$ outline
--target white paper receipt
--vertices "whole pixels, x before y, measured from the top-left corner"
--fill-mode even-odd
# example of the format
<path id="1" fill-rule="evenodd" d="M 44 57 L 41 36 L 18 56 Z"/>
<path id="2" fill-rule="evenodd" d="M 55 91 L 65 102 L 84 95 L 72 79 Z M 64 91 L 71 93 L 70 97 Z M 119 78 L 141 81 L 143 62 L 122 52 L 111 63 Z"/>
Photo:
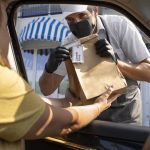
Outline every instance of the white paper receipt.
<path id="1" fill-rule="evenodd" d="M 83 49 L 83 46 L 81 45 L 75 45 L 77 46 L 73 46 L 72 49 L 72 62 L 75 63 L 84 63 Z"/>

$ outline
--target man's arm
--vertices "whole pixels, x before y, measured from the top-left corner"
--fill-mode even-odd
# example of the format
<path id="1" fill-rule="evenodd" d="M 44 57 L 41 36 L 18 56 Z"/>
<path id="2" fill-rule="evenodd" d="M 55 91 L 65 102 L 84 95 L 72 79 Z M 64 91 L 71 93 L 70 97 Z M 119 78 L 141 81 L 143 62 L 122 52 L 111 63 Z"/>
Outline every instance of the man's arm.
<path id="1" fill-rule="evenodd" d="M 45 70 L 39 80 L 39 85 L 42 93 L 46 96 L 52 94 L 58 87 L 60 83 L 63 79 L 63 76 L 57 74 L 51 73 L 47 73 Z"/>
<path id="2" fill-rule="evenodd" d="M 59 85 L 63 78 L 63 77 L 66 73 L 65 64 L 62 62 L 70 58 L 70 55 L 69 50 L 63 47 L 57 47 L 56 49 L 52 49 L 47 62 L 45 65 L 45 69 L 41 77 L 40 76 L 39 84 L 41 91 L 45 96 L 52 94 L 56 89 Z M 57 72 L 59 73 L 55 73 L 55 71 Z"/>
<path id="3" fill-rule="evenodd" d="M 147 49 L 145 44 L 140 33 L 132 22 L 126 18 L 123 17 L 119 27 L 118 23 L 116 26 L 118 27 L 118 35 L 120 43 L 120 45 L 125 56 L 131 63 L 128 63 L 122 62 L 118 60 L 118 66 L 121 71 L 124 75 L 125 76 L 134 80 L 145 81 L 150 82 L 150 54 Z"/>
<path id="4" fill-rule="evenodd" d="M 141 42 L 141 46 L 139 42 L 139 44 L 142 48 L 143 46 L 142 52 L 141 54 L 139 49 L 136 53 L 135 47 L 131 52 L 130 57 L 128 53 L 128 58 L 133 58 L 135 59 L 134 60 L 134 62 L 130 63 L 125 62 L 116 58 L 114 51 L 113 53 L 113 49 L 107 40 L 103 39 L 100 40 L 95 43 L 96 48 L 96 52 L 99 56 L 104 57 L 111 57 L 116 63 L 118 67 L 124 76 L 128 77 L 129 78 L 134 80 L 145 81 L 150 82 L 150 57 L 148 53 L 147 54 L 147 50 L 143 44 L 143 41 L 138 41 Z M 135 53 L 136 56 L 135 58 L 133 57 Z M 138 52 L 140 56 L 136 55 Z M 132 45 L 130 46 L 132 49 Z M 137 61 L 140 60 L 142 61 Z M 126 50 L 126 47 L 125 48 Z M 142 59 L 143 58 L 145 59 Z"/>
<path id="5" fill-rule="evenodd" d="M 145 81 L 150 82 L 150 58 L 148 58 L 146 59 L 141 62 L 137 64 L 131 64 L 118 60 L 118 61 L 117 65 L 120 70 L 123 74 L 125 76 L 129 78 L 134 80 Z"/>

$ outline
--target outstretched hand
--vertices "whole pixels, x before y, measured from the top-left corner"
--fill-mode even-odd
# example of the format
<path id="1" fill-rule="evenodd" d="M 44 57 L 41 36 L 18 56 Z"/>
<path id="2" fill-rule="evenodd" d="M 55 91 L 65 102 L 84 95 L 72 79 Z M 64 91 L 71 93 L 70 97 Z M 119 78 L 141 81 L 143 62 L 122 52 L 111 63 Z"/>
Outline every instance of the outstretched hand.
<path id="1" fill-rule="evenodd" d="M 109 86 L 106 92 L 105 92 L 95 100 L 95 103 L 99 103 L 100 105 L 100 112 L 101 112 L 107 109 L 111 106 L 111 103 L 108 102 L 108 99 L 111 94 L 113 90 L 113 86 Z"/>
<path id="2" fill-rule="evenodd" d="M 100 105 L 100 112 L 101 112 L 109 108 L 110 107 L 112 102 L 118 98 L 121 94 L 116 94 L 112 96 L 111 93 L 112 95 L 113 90 L 113 86 L 108 86 L 108 88 L 106 92 L 105 92 L 95 100 L 95 103 L 99 103 Z M 111 98 L 110 96 L 111 94 Z"/>

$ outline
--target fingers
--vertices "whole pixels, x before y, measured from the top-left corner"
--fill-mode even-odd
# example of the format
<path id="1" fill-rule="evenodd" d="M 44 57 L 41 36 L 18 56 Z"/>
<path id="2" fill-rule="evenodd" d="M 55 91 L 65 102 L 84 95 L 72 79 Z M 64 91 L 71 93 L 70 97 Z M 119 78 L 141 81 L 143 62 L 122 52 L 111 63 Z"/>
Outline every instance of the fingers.
<path id="1" fill-rule="evenodd" d="M 113 86 L 108 86 L 107 89 L 107 91 L 105 92 L 100 96 L 96 99 L 96 102 L 106 102 L 107 104 L 107 100 L 108 98 L 111 94 L 113 90 Z"/>
<path id="2" fill-rule="evenodd" d="M 105 43 L 105 39 L 101 39 L 99 40 L 95 43 L 95 47 L 98 48 L 100 48 L 104 46 L 106 42 Z"/>
<path id="3" fill-rule="evenodd" d="M 111 106 L 111 103 L 108 103 L 108 99 L 107 101 L 108 98 L 111 94 L 113 90 L 113 86 L 108 86 L 107 89 L 107 91 L 102 94 L 102 95 L 97 98 L 95 102 L 99 104 L 99 112 L 102 112 L 107 109 Z"/>
<path id="4" fill-rule="evenodd" d="M 101 39 L 99 40 L 95 43 L 95 47 L 98 49 L 100 49 L 105 46 L 110 45 L 108 41 L 105 39 Z"/>
<path id="5" fill-rule="evenodd" d="M 67 53 L 68 53 L 72 50 L 65 47 L 57 47 L 57 49 L 56 47 L 57 51 L 63 51 Z"/>
<path id="6" fill-rule="evenodd" d="M 56 52 L 56 58 L 61 59 L 59 60 L 64 61 L 70 58 L 70 54 L 69 49 L 67 49 L 63 47 L 59 47 L 57 48 L 55 54 Z"/>
<path id="7" fill-rule="evenodd" d="M 109 52 L 108 51 L 112 49 L 111 45 L 109 43 L 106 39 L 101 39 L 99 40 L 95 43 L 96 53 L 97 54 L 102 57 L 106 57 L 110 56 Z"/>
<path id="8" fill-rule="evenodd" d="M 110 50 L 105 47 L 103 47 L 100 51 L 98 50 L 96 51 L 96 55 L 97 54 L 102 57 L 110 57 L 112 55 L 107 51 Z"/>
<path id="9" fill-rule="evenodd" d="M 70 58 L 71 57 L 65 54 L 59 54 L 55 57 L 61 60 L 62 61 L 64 61 Z"/>
<path id="10" fill-rule="evenodd" d="M 100 97 L 103 98 L 108 99 L 108 98 L 111 94 L 113 90 L 113 86 L 111 85 L 112 86 L 108 86 L 107 91 L 103 93 Z"/>
<path id="11" fill-rule="evenodd" d="M 57 48 L 56 49 L 56 54 L 64 54 L 69 55 L 70 54 L 69 49 L 67 49 L 63 47 L 59 47 Z"/>

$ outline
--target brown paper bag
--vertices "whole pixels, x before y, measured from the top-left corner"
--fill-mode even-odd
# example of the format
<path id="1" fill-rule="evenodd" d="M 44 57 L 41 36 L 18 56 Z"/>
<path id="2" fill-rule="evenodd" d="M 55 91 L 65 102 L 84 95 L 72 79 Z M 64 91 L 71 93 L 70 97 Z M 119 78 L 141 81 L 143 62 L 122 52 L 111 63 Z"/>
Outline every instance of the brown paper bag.
<path id="1" fill-rule="evenodd" d="M 87 37 L 80 39 L 80 41 L 83 46 L 84 59 L 84 63 L 80 64 L 79 63 L 73 64 L 71 60 L 67 60 L 66 62 L 66 66 L 68 74 L 69 80 L 69 87 L 71 91 L 75 96 L 79 98 L 88 100 L 98 96 L 105 92 L 106 90 L 107 85 L 112 85 L 114 86 L 114 90 L 112 94 L 114 94 L 123 93 L 125 90 L 127 85 L 125 80 L 114 61 L 110 58 L 103 58 L 96 55 L 95 47 L 94 45 L 98 38 L 97 34 L 94 34 Z"/>

